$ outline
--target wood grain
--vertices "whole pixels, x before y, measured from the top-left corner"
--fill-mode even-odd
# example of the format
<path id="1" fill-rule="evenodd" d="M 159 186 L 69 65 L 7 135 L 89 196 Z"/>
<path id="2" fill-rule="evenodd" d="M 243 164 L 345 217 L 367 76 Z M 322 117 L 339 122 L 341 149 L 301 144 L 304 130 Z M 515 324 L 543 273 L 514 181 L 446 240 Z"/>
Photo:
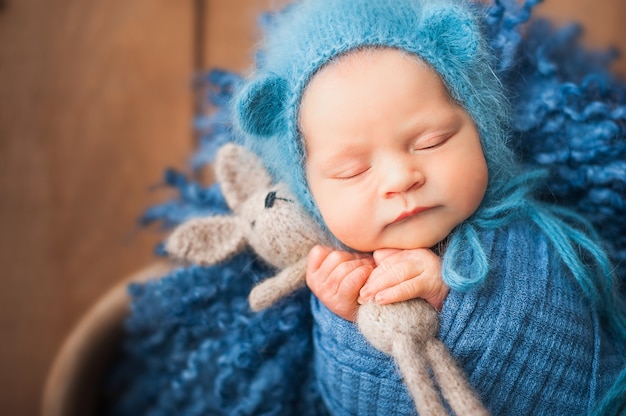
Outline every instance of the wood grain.
<path id="1" fill-rule="evenodd" d="M 192 5 L 189 1 L 89 0 L 22 0 L 7 2 L 0 14 L 0 260 L 3 267 L 0 282 L 0 325 L 4 334 L 0 347 L 0 414 L 36 415 L 44 377 L 63 338 L 97 297 L 113 284 L 153 260 L 153 248 L 159 236 L 154 232 L 137 230 L 136 219 L 149 204 L 165 197 L 148 189 L 160 181 L 165 165 L 183 166 L 192 144 L 190 126 L 192 101 L 190 92 L 192 33 L 191 29 Z"/>
<path id="2" fill-rule="evenodd" d="M 261 13 L 273 10 L 278 10 L 291 2 L 287 0 L 231 0 L 227 1 L 221 0 L 208 0 L 205 10 L 205 35 L 204 50 L 205 64 L 207 68 L 221 68 L 244 73 L 250 68 L 254 57 L 254 48 L 261 36 L 258 23 Z"/>

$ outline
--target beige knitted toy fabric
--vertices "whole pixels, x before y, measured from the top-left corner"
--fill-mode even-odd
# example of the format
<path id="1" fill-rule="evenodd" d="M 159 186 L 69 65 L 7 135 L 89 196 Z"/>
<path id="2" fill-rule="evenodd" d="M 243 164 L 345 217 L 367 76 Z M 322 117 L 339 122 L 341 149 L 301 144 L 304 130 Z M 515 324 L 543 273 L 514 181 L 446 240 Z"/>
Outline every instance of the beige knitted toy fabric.
<path id="1" fill-rule="evenodd" d="M 278 300 L 305 285 L 306 258 L 311 247 L 325 241 L 321 232 L 290 195 L 284 184 L 272 185 L 272 180 L 258 159 L 242 147 L 229 143 L 220 148 L 216 159 L 215 174 L 227 203 L 233 211 L 233 215 L 191 219 L 177 227 L 166 241 L 165 249 L 172 256 L 203 265 L 211 265 L 223 261 L 241 251 L 248 245 L 265 261 L 281 270 L 279 274 L 256 285 L 249 296 L 250 307 L 255 311 L 269 307 Z"/>
<path id="2" fill-rule="evenodd" d="M 393 357 L 416 406 L 419 415 L 447 415 L 429 372 L 431 370 L 443 396 L 456 415 L 487 415 L 488 413 L 466 381 L 464 375 L 450 355 L 444 344 L 436 338 L 439 324 L 436 310 L 421 298 L 382 306 L 372 301 L 360 306 L 357 315 L 357 324 L 364 337 L 377 349 Z"/>
<path id="3" fill-rule="evenodd" d="M 281 270 L 276 276 L 265 280 L 254 287 L 249 296 L 251 309 L 257 311 L 267 307 L 305 285 L 306 262 L 308 253 L 315 244 L 330 244 L 315 222 L 307 216 L 283 184 L 272 185 L 272 180 L 258 159 L 243 148 L 233 144 L 226 144 L 218 152 L 215 169 L 216 176 L 228 205 L 233 211 L 232 215 L 193 219 L 179 226 L 166 241 L 166 250 L 173 256 L 203 265 L 215 264 L 235 254 L 248 245 L 264 260 Z M 367 340 L 376 348 L 393 357 L 421 416 L 447 414 L 429 371 L 431 371 L 445 400 L 456 415 L 488 415 L 446 348 L 436 337 L 438 332 L 438 313 L 422 299 L 381 306 L 373 301 L 361 306 L 357 315 L 357 325 Z"/>

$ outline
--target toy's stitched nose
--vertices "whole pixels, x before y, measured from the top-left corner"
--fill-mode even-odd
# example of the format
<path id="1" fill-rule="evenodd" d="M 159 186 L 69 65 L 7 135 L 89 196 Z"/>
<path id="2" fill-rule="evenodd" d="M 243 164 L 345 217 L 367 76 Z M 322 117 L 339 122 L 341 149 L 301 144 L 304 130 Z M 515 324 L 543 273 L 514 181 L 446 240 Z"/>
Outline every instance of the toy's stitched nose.
<path id="1" fill-rule="evenodd" d="M 276 199 L 276 193 L 277 192 L 273 191 L 267 194 L 264 205 L 266 209 L 272 208 Z"/>

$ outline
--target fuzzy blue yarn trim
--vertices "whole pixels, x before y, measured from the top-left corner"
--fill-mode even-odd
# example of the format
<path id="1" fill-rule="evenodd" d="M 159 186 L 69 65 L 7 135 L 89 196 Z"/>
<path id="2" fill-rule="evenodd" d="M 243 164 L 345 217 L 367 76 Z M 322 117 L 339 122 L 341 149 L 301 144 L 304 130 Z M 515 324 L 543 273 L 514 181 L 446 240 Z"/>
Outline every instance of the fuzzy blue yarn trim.
<path id="1" fill-rule="evenodd" d="M 543 197 L 546 201 L 555 201 L 583 215 L 594 225 L 606 245 L 607 250 L 617 268 L 616 274 L 621 282 L 626 282 L 626 220 L 626 157 L 626 85 L 611 75 L 607 68 L 615 52 L 593 53 L 583 50 L 577 41 L 580 35 L 580 27 L 571 25 L 557 32 L 553 31 L 546 21 L 535 21 L 528 27 L 526 40 L 518 46 L 517 65 L 503 72 L 513 99 L 515 137 L 513 142 L 526 165 L 547 169 L 549 173 Z"/>
<path id="2" fill-rule="evenodd" d="M 218 266 L 181 268 L 148 284 L 131 286 L 132 310 L 126 322 L 126 333 L 122 347 L 104 390 L 105 414 L 112 415 L 258 415 L 322 415 L 326 412 L 313 385 L 312 372 L 311 319 L 307 294 L 303 292 L 260 314 L 250 313 L 246 298 L 253 283 L 272 272 L 249 252 Z M 617 268 L 617 278 L 626 283 L 626 170 L 626 85 L 613 77 L 607 67 L 614 55 L 612 51 L 602 52 L 584 50 L 578 41 L 580 30 L 575 24 L 557 31 L 545 20 L 533 20 L 529 26 L 523 26 L 537 1 L 528 1 L 521 5 L 512 0 L 497 1 L 487 9 L 486 30 L 491 47 L 499 60 L 499 75 L 512 100 L 514 123 L 514 145 L 527 166 L 545 168 L 549 173 L 543 198 L 580 212 L 598 229 Z M 238 75 L 223 71 L 212 71 L 199 81 L 206 105 L 214 110 L 208 115 L 200 114 L 195 122 L 201 139 L 190 163 L 195 170 L 212 161 L 219 146 L 234 139 L 229 127 L 231 118 L 227 102 L 241 81 Z M 168 229 L 194 216 L 222 214 L 228 211 L 218 185 L 204 187 L 190 176 L 169 169 L 165 174 L 164 185 L 177 190 L 179 197 L 148 209 L 141 220 L 142 224 L 157 222 Z"/>
<path id="3" fill-rule="evenodd" d="M 131 313 L 125 324 L 127 334 L 123 343 L 123 352 L 108 380 L 105 399 L 106 415 L 213 415 L 217 414 L 240 415 L 324 415 L 325 411 L 313 386 L 311 328 L 308 294 L 301 292 L 277 307 L 253 314 L 247 303 L 247 294 L 256 280 L 266 277 L 271 271 L 250 253 L 245 253 L 218 267 L 194 267 L 179 269 L 166 276 L 143 285 L 133 284 L 129 290 L 133 299 Z"/>

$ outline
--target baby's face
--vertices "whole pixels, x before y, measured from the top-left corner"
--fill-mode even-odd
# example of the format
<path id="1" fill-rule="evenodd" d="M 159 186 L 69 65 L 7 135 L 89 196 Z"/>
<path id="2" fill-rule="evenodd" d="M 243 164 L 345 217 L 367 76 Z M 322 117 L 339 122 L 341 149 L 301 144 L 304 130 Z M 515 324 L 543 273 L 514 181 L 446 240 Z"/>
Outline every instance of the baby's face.
<path id="1" fill-rule="evenodd" d="M 476 127 L 463 108 L 452 102 L 443 84 L 433 71 L 420 62 L 392 49 L 377 49 L 348 55 L 314 76 L 303 97 L 300 110 L 300 125 L 306 145 L 307 157 L 306 173 L 310 189 L 327 227 L 344 244 L 356 250 L 367 252 L 382 248 L 429 248 L 441 241 L 458 225 L 474 213 L 484 196 L 488 179 L 487 168 Z"/>

